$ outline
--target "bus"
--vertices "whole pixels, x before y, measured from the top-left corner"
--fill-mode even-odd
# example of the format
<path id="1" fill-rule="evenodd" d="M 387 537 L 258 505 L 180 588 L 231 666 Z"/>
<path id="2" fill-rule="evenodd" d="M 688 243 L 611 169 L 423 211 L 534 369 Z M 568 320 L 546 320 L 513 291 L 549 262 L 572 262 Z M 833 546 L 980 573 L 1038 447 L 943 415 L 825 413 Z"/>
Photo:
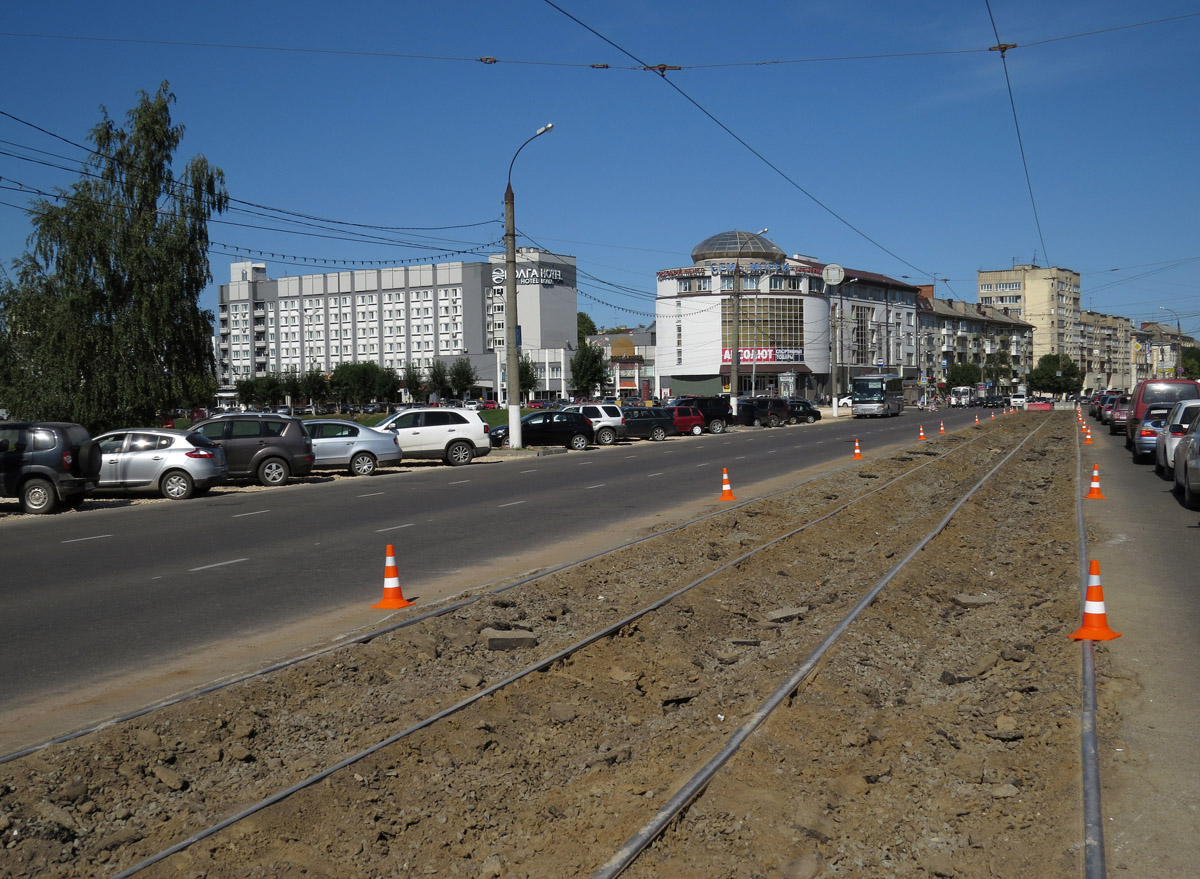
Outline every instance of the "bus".
<path id="1" fill-rule="evenodd" d="M 891 416 L 901 414 L 905 405 L 903 381 L 901 375 L 890 373 L 874 373 L 855 376 L 852 380 L 852 413 L 855 417 L 874 416 Z"/>
<path id="2" fill-rule="evenodd" d="M 976 406 L 976 389 L 970 386 L 960 386 L 951 388 L 949 403 L 952 408 L 967 408 Z"/>

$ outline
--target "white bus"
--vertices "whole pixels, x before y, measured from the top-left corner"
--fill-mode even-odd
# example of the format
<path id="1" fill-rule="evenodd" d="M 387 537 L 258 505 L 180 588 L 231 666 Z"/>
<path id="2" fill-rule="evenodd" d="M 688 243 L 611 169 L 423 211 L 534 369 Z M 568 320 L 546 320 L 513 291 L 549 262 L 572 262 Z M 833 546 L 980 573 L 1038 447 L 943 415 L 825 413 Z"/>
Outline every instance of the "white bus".
<path id="1" fill-rule="evenodd" d="M 855 376 L 852 380 L 852 413 L 855 417 L 899 415 L 905 406 L 903 380 L 900 375 L 888 373 L 874 373 Z"/>

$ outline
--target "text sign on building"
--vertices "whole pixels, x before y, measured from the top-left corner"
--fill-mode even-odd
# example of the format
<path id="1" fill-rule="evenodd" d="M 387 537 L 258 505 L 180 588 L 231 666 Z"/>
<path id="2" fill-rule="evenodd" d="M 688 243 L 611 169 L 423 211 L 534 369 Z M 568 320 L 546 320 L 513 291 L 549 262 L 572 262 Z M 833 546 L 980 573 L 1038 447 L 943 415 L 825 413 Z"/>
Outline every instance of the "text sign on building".
<path id="1" fill-rule="evenodd" d="M 525 266 L 516 268 L 517 284 L 538 284 L 542 286 L 552 286 L 569 282 L 561 268 L 540 266 L 536 267 Z M 506 283 L 506 269 L 502 266 L 495 266 L 492 272 L 492 283 L 496 286 L 500 286 Z"/>
<path id="2" fill-rule="evenodd" d="M 803 361 L 803 349 L 796 347 L 789 347 L 785 348 L 739 348 L 739 361 L 745 363 L 790 363 Z M 732 363 L 732 348 L 722 348 L 722 363 Z"/>

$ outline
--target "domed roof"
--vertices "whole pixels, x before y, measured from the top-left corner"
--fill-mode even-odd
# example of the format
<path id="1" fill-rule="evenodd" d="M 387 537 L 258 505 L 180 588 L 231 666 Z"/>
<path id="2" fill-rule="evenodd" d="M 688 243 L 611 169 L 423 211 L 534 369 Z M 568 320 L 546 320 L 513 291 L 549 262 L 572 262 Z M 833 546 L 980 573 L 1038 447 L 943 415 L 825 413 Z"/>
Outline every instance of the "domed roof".
<path id="1" fill-rule="evenodd" d="M 706 260 L 729 259 L 745 259 L 760 260 L 774 263 L 783 262 L 787 259 L 787 254 L 774 243 L 763 236 L 743 231 L 727 231 L 710 236 L 695 247 L 692 252 L 693 261 L 698 264 Z"/>

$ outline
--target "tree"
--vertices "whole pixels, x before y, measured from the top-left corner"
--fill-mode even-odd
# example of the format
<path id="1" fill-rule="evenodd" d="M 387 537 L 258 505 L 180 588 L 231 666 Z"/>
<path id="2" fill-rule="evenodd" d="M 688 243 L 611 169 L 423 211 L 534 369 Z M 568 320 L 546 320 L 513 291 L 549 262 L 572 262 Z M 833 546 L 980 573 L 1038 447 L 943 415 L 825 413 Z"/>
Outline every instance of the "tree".
<path id="1" fill-rule="evenodd" d="M 1068 355 L 1048 354 L 1039 358 L 1037 367 L 1030 372 L 1027 380 L 1030 390 L 1056 394 L 1078 394 L 1082 388 L 1083 378 L 1078 365 L 1074 363 Z"/>
<path id="2" fill-rule="evenodd" d="M 328 392 L 328 381 L 324 373 L 317 369 L 311 369 L 303 375 L 300 381 L 301 393 L 309 399 L 310 405 L 319 402 L 323 402 Z"/>
<path id="3" fill-rule="evenodd" d="M 523 354 L 519 361 L 519 400 L 524 401 L 532 391 L 536 390 L 539 384 L 539 378 L 537 364 L 529 354 Z"/>
<path id="4" fill-rule="evenodd" d="M 577 312 L 578 338 L 578 344 L 580 348 L 587 343 L 587 337 L 598 333 L 597 327 L 593 319 L 584 312 Z"/>
<path id="5" fill-rule="evenodd" d="M 451 365 L 449 373 L 449 383 L 456 397 L 464 398 L 467 392 L 478 383 L 478 373 L 468 358 L 460 357 Z"/>
<path id="6" fill-rule="evenodd" d="M 1200 380 L 1200 348 L 1190 347 L 1183 347 L 1180 352 L 1181 364 L 1184 370 L 1184 377 L 1195 380 Z"/>
<path id="7" fill-rule="evenodd" d="M 949 387 L 958 387 L 967 386 L 974 387 L 982 380 L 982 372 L 978 364 L 970 363 L 955 363 L 948 368 L 946 375 L 946 380 Z"/>
<path id="8" fill-rule="evenodd" d="M 283 380 L 278 373 L 269 373 L 254 379 L 254 395 L 257 403 L 266 406 L 272 406 L 280 404 L 285 393 Z"/>
<path id="9" fill-rule="evenodd" d="M 102 119 L 89 134 L 95 149 L 79 180 L 50 200 L 37 199 L 30 208 L 33 225 L 29 251 L 15 262 L 16 281 L 0 285 L 0 325 L 7 361 L 0 397 L 26 419 L 79 421 L 95 432 L 112 427 L 151 423 L 154 415 L 190 401 L 209 400 L 215 391 L 215 372 L 211 346 L 212 314 L 199 308 L 198 297 L 209 280 L 207 220 L 228 207 L 223 173 L 200 155 L 191 159 L 177 176 L 172 162 L 185 130 L 171 121 L 170 105 L 176 100 L 165 81 L 152 97 L 143 92 L 121 128 L 101 108 Z"/>
<path id="10" fill-rule="evenodd" d="M 603 348 L 589 343 L 582 343 L 574 356 L 570 360 L 571 379 L 573 388 L 583 396 L 590 396 L 605 385 L 611 383 L 609 363 L 605 359 Z"/>
<path id="11" fill-rule="evenodd" d="M 449 370 L 446 364 L 439 360 L 434 360 L 431 364 L 428 370 L 428 386 L 431 392 L 437 394 L 439 399 L 445 397 L 450 385 L 449 378 Z"/>
<path id="12" fill-rule="evenodd" d="M 258 389 L 256 380 L 252 378 L 247 378 L 235 381 L 235 391 L 239 402 L 245 407 L 249 407 L 254 405 L 258 402 L 257 393 Z"/>
<path id="13" fill-rule="evenodd" d="M 391 401 L 397 396 L 400 385 L 400 379 L 395 370 L 372 363 L 372 395 L 372 399 L 378 401 Z"/>
<path id="14" fill-rule="evenodd" d="M 338 364 L 330 378 L 330 388 L 339 401 L 359 404 L 378 399 L 389 399 L 395 395 L 399 382 L 394 372 L 373 361 L 357 363 L 345 362 Z"/>
<path id="15" fill-rule="evenodd" d="M 402 374 L 402 381 L 405 388 L 412 399 L 418 402 L 425 402 L 428 397 L 428 390 L 424 385 L 420 368 L 411 361 L 406 361 Z"/>

